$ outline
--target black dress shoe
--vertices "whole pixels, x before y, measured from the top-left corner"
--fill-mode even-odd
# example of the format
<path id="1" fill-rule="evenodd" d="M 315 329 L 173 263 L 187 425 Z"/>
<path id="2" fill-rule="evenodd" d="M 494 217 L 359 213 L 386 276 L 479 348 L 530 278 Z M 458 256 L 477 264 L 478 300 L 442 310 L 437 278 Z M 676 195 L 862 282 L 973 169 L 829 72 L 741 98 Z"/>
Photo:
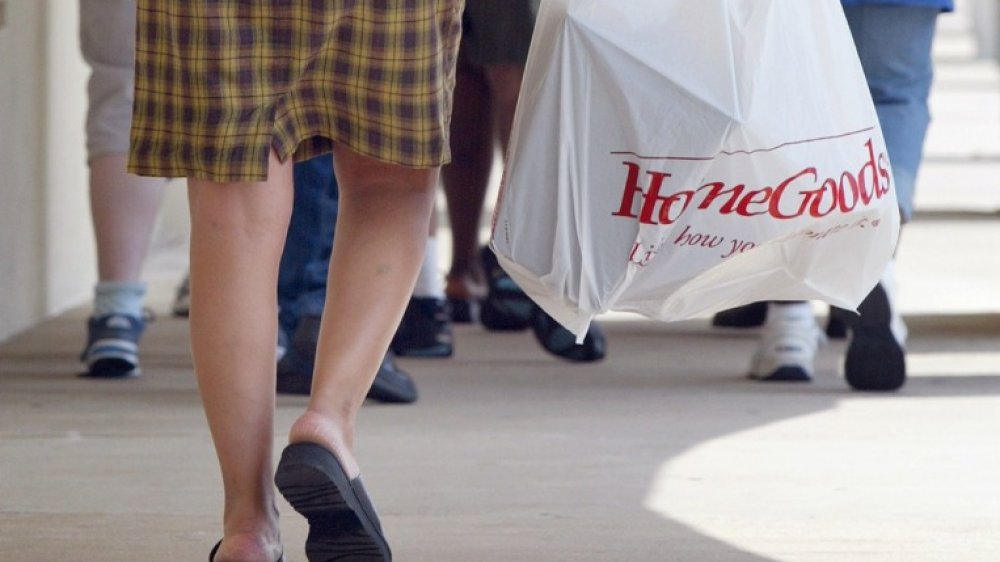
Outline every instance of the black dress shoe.
<path id="1" fill-rule="evenodd" d="M 847 382 L 853 390 L 872 392 L 890 392 L 898 390 L 905 384 L 907 376 L 906 371 L 905 350 L 902 343 L 892 329 L 894 311 L 892 299 L 884 286 L 880 281 L 858 307 L 859 316 L 848 313 L 847 319 L 850 332 L 850 336 L 845 358 L 844 373 Z"/>
<path id="2" fill-rule="evenodd" d="M 767 315 L 768 302 L 757 302 L 746 305 L 721 311 L 714 315 L 711 322 L 712 326 L 717 327 L 740 328 L 753 328 L 761 326 L 765 323 Z"/>
<path id="3" fill-rule="evenodd" d="M 453 354 L 453 339 L 450 316 L 447 303 L 444 298 L 426 297 L 411 297 L 403 316 L 391 343 L 391 348 L 399 357 L 446 358 Z"/>
<path id="4" fill-rule="evenodd" d="M 448 312 L 452 323 L 459 324 L 474 324 L 479 322 L 480 316 L 481 303 L 479 299 L 469 298 L 447 297 Z"/>
<path id="5" fill-rule="evenodd" d="M 532 321 L 533 332 L 540 345 L 547 351 L 565 360 L 577 362 L 595 362 L 604 359 L 607 345 L 605 336 L 596 322 L 592 322 L 582 344 L 577 344 L 575 335 L 561 325 L 545 312 L 536 306 Z"/>
<path id="6" fill-rule="evenodd" d="M 533 312 L 536 305 L 501 267 L 495 255 L 489 247 L 484 247 L 481 252 L 482 266 L 487 279 L 487 296 L 482 302 L 480 308 L 480 321 L 485 328 L 492 331 L 517 331 L 524 330 L 531 326 Z"/>
<path id="7" fill-rule="evenodd" d="M 835 308 L 831 306 L 825 329 L 825 332 L 828 338 L 833 339 L 845 339 L 848 334 L 848 323 L 844 318 L 842 314 L 837 313 Z M 854 314 L 845 311 L 843 314 Z"/>
<path id="8" fill-rule="evenodd" d="M 280 394 L 310 395 L 320 321 L 320 316 L 305 316 L 300 319 L 287 350 L 277 365 L 276 391 Z M 417 400 L 417 390 L 413 379 L 395 364 L 392 352 L 387 350 L 367 397 L 385 403 L 411 403 Z"/>
<path id="9" fill-rule="evenodd" d="M 411 376 L 395 364 L 393 351 L 387 351 L 381 364 L 367 396 L 370 399 L 386 403 L 414 403 L 418 397 L 417 388 Z"/>

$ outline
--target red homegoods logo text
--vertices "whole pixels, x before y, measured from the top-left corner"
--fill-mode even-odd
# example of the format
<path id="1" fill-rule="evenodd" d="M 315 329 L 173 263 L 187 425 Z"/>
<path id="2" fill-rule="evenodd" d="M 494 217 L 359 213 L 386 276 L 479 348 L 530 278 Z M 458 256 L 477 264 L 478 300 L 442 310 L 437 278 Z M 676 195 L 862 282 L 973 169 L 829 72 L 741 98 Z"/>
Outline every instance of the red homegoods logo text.
<path id="1" fill-rule="evenodd" d="M 638 219 L 641 224 L 673 224 L 689 210 L 714 211 L 723 215 L 735 214 L 746 217 L 765 215 L 781 220 L 788 220 L 806 216 L 821 218 L 836 212 L 850 213 L 859 205 L 866 206 L 888 194 L 891 188 L 891 178 L 888 159 L 885 153 L 876 154 L 873 140 L 869 139 L 863 146 L 866 150 L 865 160 L 858 170 L 845 170 L 837 177 L 821 177 L 816 167 L 805 167 L 774 186 L 766 186 L 754 189 L 742 184 L 728 185 L 724 182 L 711 182 L 692 189 L 673 191 L 667 187 L 667 179 L 673 177 L 671 173 L 655 170 L 644 170 L 640 164 L 628 161 L 622 162 L 628 172 L 620 207 L 612 216 Z M 640 178 L 644 175 L 648 180 L 648 185 L 640 185 Z"/>

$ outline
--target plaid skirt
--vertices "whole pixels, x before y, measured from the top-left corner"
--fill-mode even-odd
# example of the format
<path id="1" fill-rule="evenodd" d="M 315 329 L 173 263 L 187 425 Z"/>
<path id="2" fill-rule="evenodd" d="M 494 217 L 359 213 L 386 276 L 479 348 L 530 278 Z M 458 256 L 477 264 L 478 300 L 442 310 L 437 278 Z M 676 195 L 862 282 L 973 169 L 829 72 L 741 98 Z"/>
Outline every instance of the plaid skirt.
<path id="1" fill-rule="evenodd" d="M 456 58 L 461 32 L 462 0 L 139 0 L 137 15 L 136 78 L 128 170 L 139 175 L 166 177 L 194 177 L 218 182 L 259 181 L 267 178 L 269 154 L 272 147 L 283 161 L 292 156 L 298 162 L 329 151 L 338 142 L 359 153 L 385 162 L 415 168 L 439 167 L 450 159 L 448 140 Z"/>

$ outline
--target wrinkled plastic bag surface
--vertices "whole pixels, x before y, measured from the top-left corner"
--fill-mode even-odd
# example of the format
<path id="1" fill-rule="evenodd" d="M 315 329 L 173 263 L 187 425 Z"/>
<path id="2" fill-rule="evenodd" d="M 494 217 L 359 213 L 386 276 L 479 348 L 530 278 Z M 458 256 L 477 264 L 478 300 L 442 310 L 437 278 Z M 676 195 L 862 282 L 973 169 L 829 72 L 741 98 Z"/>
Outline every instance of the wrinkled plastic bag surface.
<path id="1" fill-rule="evenodd" d="M 853 310 L 877 282 L 894 250 L 899 232 L 899 216 L 889 161 L 876 114 L 839 0 L 542 0 L 523 82 L 504 179 L 494 217 L 492 246 L 505 270 L 545 311 L 580 337 L 594 315 L 611 310 L 629 311 L 666 321 L 702 316 L 718 310 L 761 300 L 819 300 Z"/>

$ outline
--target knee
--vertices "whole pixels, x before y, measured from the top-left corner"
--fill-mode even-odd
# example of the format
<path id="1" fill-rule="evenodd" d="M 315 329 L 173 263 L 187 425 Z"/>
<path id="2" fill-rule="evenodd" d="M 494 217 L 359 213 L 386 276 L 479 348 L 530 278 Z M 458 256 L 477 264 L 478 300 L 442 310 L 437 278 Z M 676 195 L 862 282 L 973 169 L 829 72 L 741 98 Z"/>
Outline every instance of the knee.
<path id="1" fill-rule="evenodd" d="M 439 168 L 411 168 L 378 160 L 360 154 L 342 146 L 337 146 L 334 151 L 334 165 L 339 187 L 343 196 L 349 196 L 353 193 L 372 193 L 388 189 L 402 189 L 415 194 L 420 193 L 432 196 L 437 180 Z"/>
<path id="2" fill-rule="evenodd" d="M 523 66 L 514 64 L 502 64 L 489 67 L 488 72 L 491 94 L 495 104 L 502 108 L 512 111 L 517 102 L 523 75 Z"/>
<path id="3" fill-rule="evenodd" d="M 189 197 L 192 228 L 204 233 L 207 229 L 218 233 L 227 232 L 231 235 L 249 239 L 267 239 L 284 236 L 291 213 L 291 197 L 283 197 L 276 193 L 263 193 L 269 188 L 275 186 L 255 185 L 206 185 L 189 188 Z"/>

